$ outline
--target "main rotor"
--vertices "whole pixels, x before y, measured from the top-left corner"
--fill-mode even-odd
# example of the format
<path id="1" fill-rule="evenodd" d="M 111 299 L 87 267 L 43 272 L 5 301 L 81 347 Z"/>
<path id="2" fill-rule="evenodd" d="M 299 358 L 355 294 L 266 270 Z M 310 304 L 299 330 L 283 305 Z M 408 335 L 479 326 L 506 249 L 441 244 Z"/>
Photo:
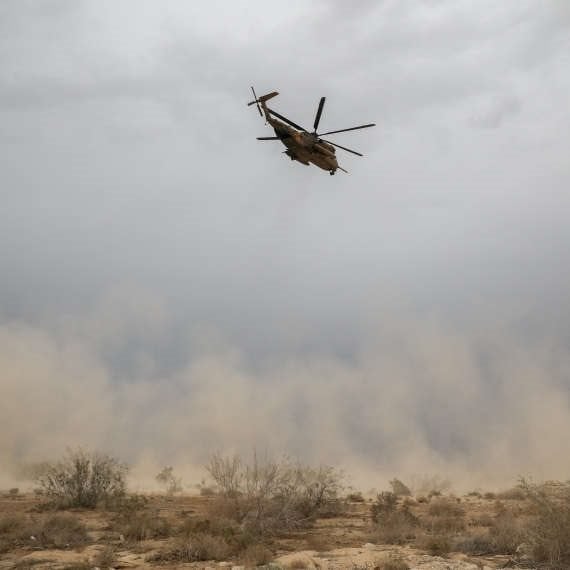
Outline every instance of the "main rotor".
<path id="1" fill-rule="evenodd" d="M 348 128 L 337 130 L 329 131 L 322 133 L 317 132 L 322 115 L 326 97 L 321 97 L 316 113 L 313 125 L 313 131 L 311 132 L 284 116 L 272 109 L 267 108 L 268 112 L 298 130 L 306 133 L 314 138 L 315 143 L 320 142 L 324 142 L 330 144 L 335 147 L 339 148 L 356 155 L 363 156 L 362 154 L 356 151 L 340 145 L 329 140 L 323 139 L 322 136 L 367 128 L 375 126 L 375 123 L 367 124 Z"/>

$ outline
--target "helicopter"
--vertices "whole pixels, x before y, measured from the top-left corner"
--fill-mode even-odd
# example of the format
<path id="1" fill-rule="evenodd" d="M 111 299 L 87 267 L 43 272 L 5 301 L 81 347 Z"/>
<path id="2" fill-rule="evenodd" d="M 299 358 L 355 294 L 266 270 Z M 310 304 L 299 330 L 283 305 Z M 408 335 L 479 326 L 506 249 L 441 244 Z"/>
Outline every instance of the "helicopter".
<path id="1" fill-rule="evenodd" d="M 364 156 L 356 151 L 321 138 L 323 135 L 327 135 L 366 128 L 373 127 L 374 123 L 367 124 L 349 128 L 331 131 L 319 134 L 317 132 L 326 98 L 321 96 L 316 113 L 312 132 L 297 124 L 286 117 L 267 107 L 266 102 L 279 94 L 276 90 L 258 98 L 252 85 L 251 89 L 255 99 L 247 104 L 249 106 L 256 105 L 260 115 L 265 118 L 266 122 L 274 129 L 276 136 L 257 137 L 258 141 L 279 140 L 288 148 L 283 152 L 291 159 L 305 165 L 312 163 L 322 169 L 327 171 L 333 176 L 338 168 L 347 174 L 349 172 L 338 165 L 335 151 L 335 147 L 359 156 Z"/>

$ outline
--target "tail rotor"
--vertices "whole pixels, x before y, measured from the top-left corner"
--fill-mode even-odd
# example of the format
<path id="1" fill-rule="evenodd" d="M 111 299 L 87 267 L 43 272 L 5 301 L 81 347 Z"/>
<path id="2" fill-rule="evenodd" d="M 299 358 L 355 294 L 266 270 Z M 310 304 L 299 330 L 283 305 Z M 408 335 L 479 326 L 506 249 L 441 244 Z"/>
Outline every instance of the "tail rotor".
<path id="1" fill-rule="evenodd" d="M 251 88 L 251 89 L 254 96 L 254 101 L 248 103 L 248 106 L 250 106 L 254 104 L 256 104 L 259 113 L 263 118 L 263 114 L 259 103 L 259 99 L 258 99 L 254 89 L 252 85 Z"/>

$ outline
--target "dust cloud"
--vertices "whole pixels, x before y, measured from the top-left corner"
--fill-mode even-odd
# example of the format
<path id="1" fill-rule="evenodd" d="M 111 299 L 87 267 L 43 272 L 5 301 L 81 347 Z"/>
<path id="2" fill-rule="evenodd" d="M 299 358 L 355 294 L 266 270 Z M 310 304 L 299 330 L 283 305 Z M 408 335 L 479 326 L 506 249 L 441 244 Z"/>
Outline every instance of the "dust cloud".
<path id="1" fill-rule="evenodd" d="M 287 455 L 312 464 L 325 463 L 343 469 L 355 488 L 382 488 L 394 475 L 405 481 L 426 474 L 437 474 L 453 481 L 455 490 L 512 485 L 520 474 L 542 479 L 566 478 L 570 465 L 566 442 L 570 427 L 570 406 L 565 386 L 569 352 L 555 337 L 528 340 L 502 319 L 482 319 L 463 327 L 437 315 L 419 317 L 403 309 L 379 312 L 351 356 L 328 354 L 282 354 L 256 366 L 243 348 L 199 335 L 188 335 L 201 347 L 175 365 L 164 366 L 156 346 L 163 345 L 172 325 L 168 306 L 152 297 L 129 292 L 93 307 L 89 312 L 33 322 L 3 320 L 0 329 L 0 373 L 3 379 L 0 406 L 0 485 L 12 484 L 22 463 L 57 458 L 68 448 L 79 445 L 113 454 L 131 464 L 134 489 L 148 486 L 163 465 L 173 465 L 189 488 L 205 475 L 203 466 L 213 451 L 250 455 L 253 449 Z M 122 373 L 127 352 L 136 372 Z"/>

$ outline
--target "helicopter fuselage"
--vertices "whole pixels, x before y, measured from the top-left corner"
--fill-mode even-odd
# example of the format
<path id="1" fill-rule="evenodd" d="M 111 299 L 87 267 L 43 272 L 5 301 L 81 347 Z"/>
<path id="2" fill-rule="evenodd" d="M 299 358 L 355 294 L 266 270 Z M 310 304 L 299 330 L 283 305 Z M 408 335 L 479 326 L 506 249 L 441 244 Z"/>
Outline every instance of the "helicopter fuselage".
<path id="1" fill-rule="evenodd" d="M 331 145 L 314 136 L 312 133 L 296 130 L 284 123 L 272 117 L 270 111 L 263 105 L 267 122 L 272 126 L 277 136 L 287 149 L 285 152 L 291 159 L 306 165 L 311 163 L 324 170 L 329 171 L 332 175 L 339 167 L 335 153 L 335 148 Z"/>
<path id="2" fill-rule="evenodd" d="M 266 123 L 272 127 L 276 136 L 257 137 L 258 140 L 279 140 L 286 147 L 285 154 L 294 160 L 306 165 L 313 164 L 322 169 L 327 171 L 332 175 L 339 169 L 347 173 L 347 171 L 338 164 L 335 151 L 338 148 L 358 156 L 363 156 L 361 153 L 331 141 L 320 138 L 324 135 L 353 131 L 375 126 L 374 123 L 365 124 L 352 127 L 319 133 L 318 129 L 326 97 L 321 97 L 314 120 L 312 132 L 276 111 L 268 108 L 266 102 L 279 94 L 276 90 L 258 98 L 252 85 L 251 89 L 255 100 L 246 104 L 249 106 L 256 105 L 260 115 L 265 118 Z"/>

